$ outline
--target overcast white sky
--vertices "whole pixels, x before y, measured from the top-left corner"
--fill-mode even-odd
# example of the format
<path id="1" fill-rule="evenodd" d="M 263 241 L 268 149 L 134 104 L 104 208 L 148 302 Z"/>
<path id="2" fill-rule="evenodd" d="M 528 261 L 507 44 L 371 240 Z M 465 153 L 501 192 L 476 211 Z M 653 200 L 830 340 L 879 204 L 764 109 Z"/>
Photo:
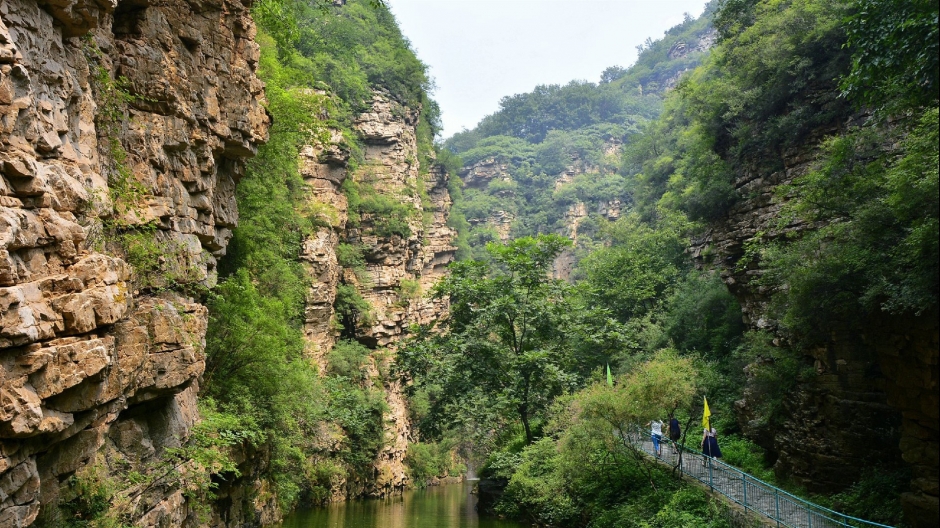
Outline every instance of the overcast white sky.
<path id="1" fill-rule="evenodd" d="M 575 79 L 597 82 L 603 70 L 612 65 L 630 66 L 636 59 L 636 47 L 650 37 L 657 40 L 669 28 L 681 22 L 686 11 L 696 18 L 704 10 L 704 0 L 387 0 L 404 34 L 412 43 L 420 59 L 429 65 L 437 86 L 434 96 L 442 108 L 445 138 L 465 128 L 473 128 L 482 117 L 496 111 L 500 97 L 531 91 L 537 84 L 564 84 Z"/>

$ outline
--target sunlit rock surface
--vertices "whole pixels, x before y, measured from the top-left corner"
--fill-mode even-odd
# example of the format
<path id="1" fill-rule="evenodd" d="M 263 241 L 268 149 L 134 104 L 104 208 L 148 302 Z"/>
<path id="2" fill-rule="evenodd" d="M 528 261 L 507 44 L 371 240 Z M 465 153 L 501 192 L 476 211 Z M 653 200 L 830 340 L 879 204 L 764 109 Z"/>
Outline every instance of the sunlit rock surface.
<path id="1" fill-rule="evenodd" d="M 351 174 L 347 169 L 348 153 L 341 147 L 342 137 L 333 133 L 329 144 L 309 147 L 302 152 L 302 173 L 308 185 L 310 207 L 326 225 L 304 241 L 302 258 L 313 280 L 307 296 L 305 326 L 308 356 L 324 370 L 327 365 L 325 357 L 342 334 L 334 313 L 337 284 L 353 284 L 372 308 L 372 319 L 358 321 L 354 333 L 357 340 L 371 347 L 392 349 L 413 324 L 427 324 L 447 313 L 446 303 L 429 299 L 427 293 L 444 274 L 456 251 L 454 230 L 446 225 L 452 201 L 447 190 L 448 175 L 435 166 L 424 172 L 419 167 L 416 133 L 418 110 L 401 105 L 383 93 L 376 93 L 369 111 L 358 116 L 355 126 L 364 144 L 364 158 L 359 168 Z M 354 496 L 383 496 L 409 485 L 404 460 L 408 442 L 415 440 L 399 382 L 386 377 L 382 382 L 389 410 L 386 416 L 386 444 L 375 461 L 373 478 L 365 482 L 339 482 L 333 487 L 333 500 Z M 359 227 L 347 226 L 348 204 L 340 186 L 346 178 L 352 178 L 361 185 L 374 188 L 377 193 L 414 209 L 409 221 L 410 237 L 376 235 L 373 226 L 382 220 L 363 214 Z M 353 270 L 341 268 L 337 260 L 337 247 L 341 242 L 362 246 L 365 262 L 365 276 L 358 276 Z M 369 367 L 369 378 L 377 382 L 383 378 L 378 371 L 388 369 L 383 360 L 375 359 Z M 402 280 L 419 285 L 419 292 L 410 296 L 402 294 Z M 329 439 L 339 432 L 324 430 L 324 450 L 330 450 Z M 419 184 L 426 190 L 428 203 L 422 203 Z"/>
<path id="2" fill-rule="evenodd" d="M 195 403 L 197 381 L 204 368 L 203 351 L 207 309 L 178 292 L 188 285 L 214 283 L 216 258 L 223 255 L 237 218 L 234 189 L 245 162 L 265 136 L 269 120 L 260 104 L 263 86 L 254 73 L 259 55 L 247 5 L 238 1 L 53 1 L 5 0 L 0 5 L 0 526 L 28 526 L 66 490 L 68 477 L 87 464 L 104 462 L 109 471 L 146 460 L 184 440 L 198 416 Z M 135 497 L 134 514 L 141 526 L 182 526 L 194 521 L 181 489 L 157 486 Z M 143 228 L 161 253 L 144 288 L 139 270 L 132 268 L 110 226 L 118 224 L 126 231 Z M 112 208 L 121 165 L 136 185 L 126 207 Z M 107 103 L 102 96 L 111 85 L 131 95 L 125 103 Z"/>

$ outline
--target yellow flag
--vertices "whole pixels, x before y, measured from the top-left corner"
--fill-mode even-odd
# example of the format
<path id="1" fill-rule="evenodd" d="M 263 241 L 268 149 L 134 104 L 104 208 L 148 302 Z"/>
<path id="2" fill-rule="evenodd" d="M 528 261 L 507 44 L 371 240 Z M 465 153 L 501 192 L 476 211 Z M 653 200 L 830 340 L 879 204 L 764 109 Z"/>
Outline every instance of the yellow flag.
<path id="1" fill-rule="evenodd" d="M 703 395 L 704 407 L 702 422 L 703 429 L 710 429 L 710 419 L 711 413 L 708 404 L 707 399 Z"/>

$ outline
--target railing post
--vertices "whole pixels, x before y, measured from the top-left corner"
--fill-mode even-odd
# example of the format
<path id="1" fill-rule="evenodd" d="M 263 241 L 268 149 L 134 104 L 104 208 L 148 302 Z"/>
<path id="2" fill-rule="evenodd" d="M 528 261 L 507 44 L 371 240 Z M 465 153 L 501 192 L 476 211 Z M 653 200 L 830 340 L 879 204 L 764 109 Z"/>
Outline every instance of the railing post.
<path id="1" fill-rule="evenodd" d="M 743 503 L 746 513 L 748 512 L 747 489 L 747 483 L 746 479 L 747 473 L 741 472 L 742 477 L 743 489 Z"/>
<path id="2" fill-rule="evenodd" d="M 713 468 L 712 461 L 710 457 L 707 457 L 706 460 L 708 465 L 709 475 L 709 484 L 711 491 L 714 491 L 713 478 Z"/>
<path id="3" fill-rule="evenodd" d="M 776 488 L 774 488 L 775 502 L 775 519 L 778 527 L 780 526 L 780 522 L 779 501 L 779 490 Z"/>

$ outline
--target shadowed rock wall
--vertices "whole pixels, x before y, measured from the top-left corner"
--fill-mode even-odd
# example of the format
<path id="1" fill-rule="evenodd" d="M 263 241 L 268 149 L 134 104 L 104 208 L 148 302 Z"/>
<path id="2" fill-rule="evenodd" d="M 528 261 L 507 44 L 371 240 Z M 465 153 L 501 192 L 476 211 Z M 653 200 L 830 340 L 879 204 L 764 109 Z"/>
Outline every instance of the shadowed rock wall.
<path id="1" fill-rule="evenodd" d="M 802 362 L 816 374 L 791 393 L 785 403 L 787 418 L 781 423 L 757 426 L 748 397 L 737 403 L 737 416 L 746 434 L 778 456 L 775 470 L 818 492 L 840 490 L 857 480 L 866 468 L 897 465 L 903 460 L 914 470 L 911 490 L 902 497 L 907 519 L 916 526 L 937 526 L 938 488 L 938 326 L 937 313 L 903 317 L 876 315 L 859 327 L 832 328 L 829 340 L 803 351 Z M 735 184 L 744 199 L 733 207 L 723 220 L 713 224 L 704 237 L 693 244 L 692 251 L 701 266 L 717 267 L 729 289 L 741 304 L 745 321 L 753 328 L 776 332 L 778 323 L 768 316 L 769 293 L 752 281 L 763 272 L 754 266 L 738 267 L 746 243 L 758 236 L 773 240 L 814 228 L 814 225 L 796 222 L 782 227 L 777 224 L 781 204 L 773 189 L 811 171 L 818 152 L 811 146 L 784 153 L 783 170 L 763 176 L 756 171 L 740 174 Z M 818 144 L 821 138 L 838 130 L 817 131 L 818 136 L 805 140 L 806 145 Z"/>

